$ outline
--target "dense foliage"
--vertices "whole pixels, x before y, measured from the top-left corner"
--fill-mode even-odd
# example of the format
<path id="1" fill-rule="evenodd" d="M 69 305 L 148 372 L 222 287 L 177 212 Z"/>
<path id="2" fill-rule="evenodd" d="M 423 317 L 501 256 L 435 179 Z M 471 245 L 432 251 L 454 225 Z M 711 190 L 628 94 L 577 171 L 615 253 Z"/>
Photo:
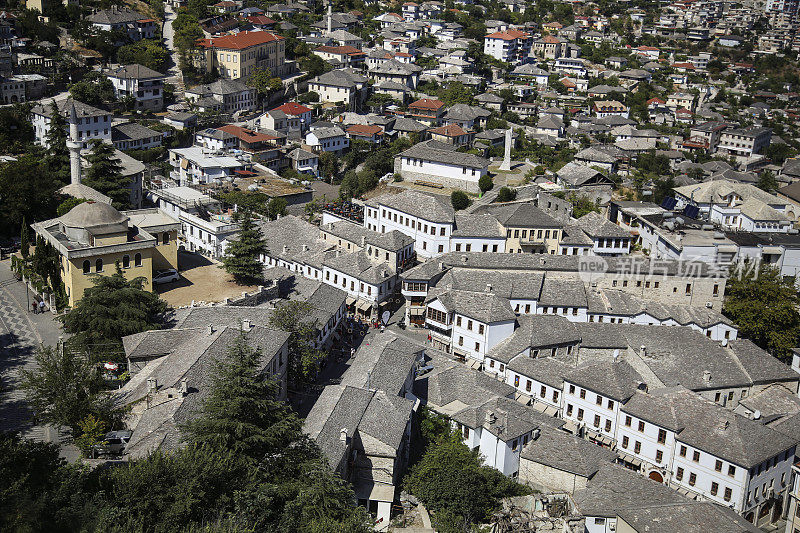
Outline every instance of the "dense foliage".
<path id="1" fill-rule="evenodd" d="M 251 284 L 263 280 L 263 265 L 259 258 L 268 252 L 261 230 L 253 221 L 252 213 L 248 210 L 242 210 L 237 217 L 240 229 L 238 237 L 229 243 L 222 259 L 222 266 L 234 279 L 239 284 Z"/>

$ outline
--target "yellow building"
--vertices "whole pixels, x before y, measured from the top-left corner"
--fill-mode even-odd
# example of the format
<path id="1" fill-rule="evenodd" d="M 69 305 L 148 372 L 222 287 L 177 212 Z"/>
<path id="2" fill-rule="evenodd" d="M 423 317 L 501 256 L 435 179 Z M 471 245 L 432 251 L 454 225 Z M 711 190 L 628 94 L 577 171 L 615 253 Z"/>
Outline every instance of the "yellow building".
<path id="1" fill-rule="evenodd" d="M 233 79 L 246 78 L 255 72 L 258 68 L 268 69 L 273 76 L 282 76 L 286 68 L 285 55 L 285 41 L 284 37 L 265 31 L 245 31 L 237 34 L 208 39 L 202 39 L 198 41 L 199 51 L 196 56 L 196 66 L 210 73 L 216 69 L 220 76 L 225 79 Z"/>
<path id="2" fill-rule="evenodd" d="M 118 262 L 126 279 L 145 278 L 145 290 L 152 290 L 153 271 L 171 268 L 177 269 L 177 234 L 181 224 L 159 209 L 149 209 L 121 212 L 106 203 L 89 201 L 78 205 L 61 217 L 33 224 L 34 231 L 52 245 L 61 256 L 61 271 L 70 307 L 80 300 L 86 288 L 93 287 L 92 275 L 113 275 Z"/>

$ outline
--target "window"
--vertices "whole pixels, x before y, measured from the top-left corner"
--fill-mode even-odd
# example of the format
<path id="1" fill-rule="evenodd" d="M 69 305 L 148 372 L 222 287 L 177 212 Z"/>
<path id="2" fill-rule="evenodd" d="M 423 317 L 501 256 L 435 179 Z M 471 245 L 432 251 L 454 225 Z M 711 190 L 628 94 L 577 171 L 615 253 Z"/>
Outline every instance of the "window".
<path id="1" fill-rule="evenodd" d="M 694 473 L 690 473 L 689 478 L 689 484 L 690 486 L 694 486 L 696 482 L 696 474 Z"/>
<path id="2" fill-rule="evenodd" d="M 638 454 L 641 452 L 641 442 L 639 441 L 635 441 L 634 446 L 634 451 L 637 455 Z"/>
<path id="3" fill-rule="evenodd" d="M 624 426 L 630 427 L 632 422 L 632 420 L 631 416 L 627 415 L 626 415 L 624 424 L 626 425 Z"/>
<path id="4" fill-rule="evenodd" d="M 731 465 L 729 465 L 728 471 L 728 475 L 732 477 L 735 475 L 736 471 L 736 470 L 735 466 Z"/>
<path id="5" fill-rule="evenodd" d="M 140 253 L 136 253 L 134 257 L 134 266 L 137 267 L 141 267 L 142 265 L 142 257 Z"/>
<path id="6" fill-rule="evenodd" d="M 567 404 L 567 416 L 572 416 L 573 410 L 573 405 L 571 404 Z"/>
<path id="7" fill-rule="evenodd" d="M 542 385 L 540 389 L 540 397 L 545 398 L 546 396 L 546 386 Z"/>
<path id="8" fill-rule="evenodd" d="M 657 442 L 663 444 L 665 443 L 666 439 L 666 431 L 662 429 L 659 429 Z"/>
<path id="9" fill-rule="evenodd" d="M 684 469 L 680 467 L 678 467 L 676 473 L 676 479 L 679 481 L 681 481 L 683 477 Z"/>
<path id="10" fill-rule="evenodd" d="M 102 272 L 103 270 L 103 260 L 101 259 L 97 259 L 95 263 L 95 271 L 98 272 Z"/>
<path id="11" fill-rule="evenodd" d="M 570 385 L 569 388 L 569 393 L 574 395 L 575 391 L 575 387 L 574 385 Z"/>
<path id="12" fill-rule="evenodd" d="M 605 421 L 605 432 L 611 432 L 612 425 L 611 420 L 607 419 Z"/>
<path id="13" fill-rule="evenodd" d="M 715 463 L 715 471 L 720 472 L 722 471 L 722 461 L 718 460 L 716 460 Z"/>
<path id="14" fill-rule="evenodd" d="M 461 316 L 457 316 L 456 319 L 456 324 L 459 328 L 461 325 Z"/>
<path id="15" fill-rule="evenodd" d="M 480 351 L 480 344 L 481 343 L 477 342 L 475 344 L 475 350 L 476 352 Z"/>
<path id="16" fill-rule="evenodd" d="M 581 389 L 579 395 L 581 399 L 585 399 L 586 397 L 586 391 L 585 389 Z"/>
<path id="17" fill-rule="evenodd" d="M 473 323 L 472 320 L 468 320 L 467 323 L 467 329 L 471 331 L 472 331 L 472 327 Z"/>
<path id="18" fill-rule="evenodd" d="M 695 462 L 699 462 L 700 458 L 700 452 L 696 450 L 693 452 L 693 456 L 692 460 Z"/>
<path id="19" fill-rule="evenodd" d="M 596 404 L 601 406 L 602 404 L 602 400 L 603 400 L 601 396 L 599 395 L 597 395 L 596 400 Z"/>
<path id="20" fill-rule="evenodd" d="M 724 491 L 724 500 L 726 501 L 730 501 L 732 497 L 732 490 L 730 487 L 726 487 Z"/>
<path id="21" fill-rule="evenodd" d="M 526 392 L 530 392 L 532 387 L 532 384 L 531 380 L 526 380 Z"/>
<path id="22" fill-rule="evenodd" d="M 584 412 L 585 411 L 581 408 L 579 408 L 578 411 L 577 419 L 579 420 L 583 420 Z"/>
<path id="23" fill-rule="evenodd" d="M 717 482 L 712 482 L 710 491 L 712 496 L 713 495 L 716 496 L 718 492 L 719 486 Z"/>
<path id="24" fill-rule="evenodd" d="M 459 336 L 458 344 L 459 346 L 463 346 L 463 336 Z"/>
<path id="25" fill-rule="evenodd" d="M 686 446 L 682 445 L 680 446 L 679 455 L 682 457 L 686 457 L 687 450 Z"/>
<path id="26" fill-rule="evenodd" d="M 130 259 L 129 255 L 124 255 L 122 259 L 122 267 L 125 268 L 129 268 L 130 266 Z"/>
<path id="27" fill-rule="evenodd" d="M 628 436 L 623 436 L 622 443 L 622 447 L 626 449 L 627 449 L 629 444 L 629 440 Z"/>
<path id="28" fill-rule="evenodd" d="M 91 271 L 91 264 L 89 260 L 84 260 L 83 263 L 82 267 L 84 275 L 85 274 L 89 274 Z"/>
<path id="29" fill-rule="evenodd" d="M 661 450 L 657 450 L 655 455 L 655 459 L 656 463 L 661 463 L 663 459 L 663 453 Z"/>
<path id="30" fill-rule="evenodd" d="M 645 424 L 644 421 L 639 421 L 638 424 L 638 431 L 640 432 L 644 432 L 645 428 Z"/>
<path id="31" fill-rule="evenodd" d="M 600 426 L 600 422 L 601 420 L 599 415 L 595 415 L 594 420 L 594 425 L 595 427 L 599 427 Z"/>
<path id="32" fill-rule="evenodd" d="M 484 326 L 483 324 L 479 324 L 478 329 L 478 333 L 482 335 L 483 333 L 484 335 Z"/>

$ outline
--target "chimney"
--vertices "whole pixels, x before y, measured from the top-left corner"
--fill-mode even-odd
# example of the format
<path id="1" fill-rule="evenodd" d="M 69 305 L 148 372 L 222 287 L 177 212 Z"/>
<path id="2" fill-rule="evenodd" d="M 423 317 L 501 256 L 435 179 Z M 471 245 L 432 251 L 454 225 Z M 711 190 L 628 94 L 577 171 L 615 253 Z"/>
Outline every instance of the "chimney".
<path id="1" fill-rule="evenodd" d="M 362 234 L 361 241 L 361 245 L 363 248 L 366 244 L 366 236 L 363 236 Z"/>
<path id="2" fill-rule="evenodd" d="M 444 263 L 440 261 L 439 264 L 439 269 L 440 271 L 444 271 L 445 269 L 445 265 Z"/>
<path id="3" fill-rule="evenodd" d="M 308 251 L 309 248 L 307 244 L 303 244 L 302 247 L 302 251 Z"/>
<path id="4" fill-rule="evenodd" d="M 497 418 L 494 412 L 492 411 L 487 411 L 485 418 L 485 421 L 489 424 L 493 424 L 496 422 Z"/>
<path id="5" fill-rule="evenodd" d="M 206 329 L 207 336 L 208 335 L 210 335 L 214 333 L 214 328 L 212 324 L 209 324 Z"/>
<path id="6" fill-rule="evenodd" d="M 179 392 L 182 396 L 186 396 L 188 393 L 188 387 L 187 380 L 183 378 L 180 382 L 179 387 Z"/>
<path id="7" fill-rule="evenodd" d="M 711 372 L 707 370 L 703 372 L 703 379 L 705 383 L 710 383 L 711 381 Z"/>
<path id="8" fill-rule="evenodd" d="M 615 362 L 619 361 L 620 355 L 620 351 L 619 349 L 615 349 L 613 353 L 613 358 L 614 362 Z"/>
<path id="9" fill-rule="evenodd" d="M 287 253 L 288 251 L 288 245 L 284 245 L 283 248 L 283 253 Z"/>
<path id="10" fill-rule="evenodd" d="M 250 331 L 250 330 L 252 327 L 251 321 L 249 320 L 243 320 L 242 323 L 242 330 L 245 331 Z"/>
<path id="11" fill-rule="evenodd" d="M 148 393 L 155 393 L 157 392 L 158 386 L 157 379 L 152 377 L 147 379 L 148 389 Z"/>
<path id="12" fill-rule="evenodd" d="M 382 275 L 384 278 L 388 277 L 388 270 L 384 269 L 383 268 Z"/>
<path id="13" fill-rule="evenodd" d="M 348 439 L 347 432 L 347 428 L 342 427 L 340 431 L 340 440 L 341 442 L 346 444 Z"/>
<path id="14" fill-rule="evenodd" d="M 492 292 L 492 285 L 489 283 L 487 283 L 485 288 L 485 292 L 490 293 Z"/>
<path id="15" fill-rule="evenodd" d="M 647 356 L 647 350 L 645 345 L 641 345 L 640 350 L 640 354 L 643 358 Z"/>
<path id="16" fill-rule="evenodd" d="M 466 255 L 461 255 L 461 262 L 466 264 L 468 259 Z"/>
<path id="17" fill-rule="evenodd" d="M 338 249 L 336 250 L 335 251 L 335 257 L 339 258 L 341 254 L 341 250 L 339 249 Z"/>

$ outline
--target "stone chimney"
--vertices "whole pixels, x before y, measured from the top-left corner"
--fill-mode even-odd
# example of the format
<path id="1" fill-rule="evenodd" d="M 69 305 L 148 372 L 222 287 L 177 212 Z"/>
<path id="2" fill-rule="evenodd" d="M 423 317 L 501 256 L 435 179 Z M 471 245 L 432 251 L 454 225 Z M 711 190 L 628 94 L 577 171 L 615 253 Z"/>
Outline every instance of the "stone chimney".
<path id="1" fill-rule="evenodd" d="M 282 251 L 283 249 L 283 253 L 287 253 L 288 251 L 288 245 L 284 245 Z"/>
<path id="2" fill-rule="evenodd" d="M 152 377 L 147 379 L 148 389 L 148 393 L 156 393 L 158 389 L 158 383 L 156 378 Z"/>
<path id="3" fill-rule="evenodd" d="M 640 356 L 644 358 L 645 357 L 647 356 L 647 350 L 645 345 L 641 345 L 640 348 Z"/>
<path id="4" fill-rule="evenodd" d="M 348 439 L 347 432 L 347 428 L 342 427 L 340 431 L 340 440 L 341 442 L 346 444 Z"/>
<path id="5" fill-rule="evenodd" d="M 250 320 L 243 320 L 242 323 L 242 331 L 250 331 L 252 328 L 252 324 Z"/>
<path id="6" fill-rule="evenodd" d="M 366 244 L 366 236 L 363 236 L 362 234 L 361 241 L 361 245 L 363 248 Z"/>
<path id="7" fill-rule="evenodd" d="M 303 244 L 302 246 L 302 250 L 305 252 L 308 251 L 309 248 L 307 244 Z"/>
<path id="8" fill-rule="evenodd" d="M 489 283 L 487 283 L 485 288 L 485 292 L 490 293 L 492 292 L 492 285 Z"/>
<path id="9" fill-rule="evenodd" d="M 465 264 L 467 263 L 468 259 L 469 258 L 465 255 L 461 255 L 461 262 Z"/>
<path id="10" fill-rule="evenodd" d="M 703 372 L 703 381 L 708 384 L 709 383 L 711 382 L 711 372 L 707 370 Z"/>
<path id="11" fill-rule="evenodd" d="M 213 325 L 211 324 L 209 324 L 206 329 L 206 331 L 207 335 L 211 335 L 213 334 L 215 330 Z"/>
<path id="12" fill-rule="evenodd" d="M 182 396 L 186 396 L 188 393 L 188 384 L 186 379 L 182 379 L 179 384 L 179 392 Z"/>

